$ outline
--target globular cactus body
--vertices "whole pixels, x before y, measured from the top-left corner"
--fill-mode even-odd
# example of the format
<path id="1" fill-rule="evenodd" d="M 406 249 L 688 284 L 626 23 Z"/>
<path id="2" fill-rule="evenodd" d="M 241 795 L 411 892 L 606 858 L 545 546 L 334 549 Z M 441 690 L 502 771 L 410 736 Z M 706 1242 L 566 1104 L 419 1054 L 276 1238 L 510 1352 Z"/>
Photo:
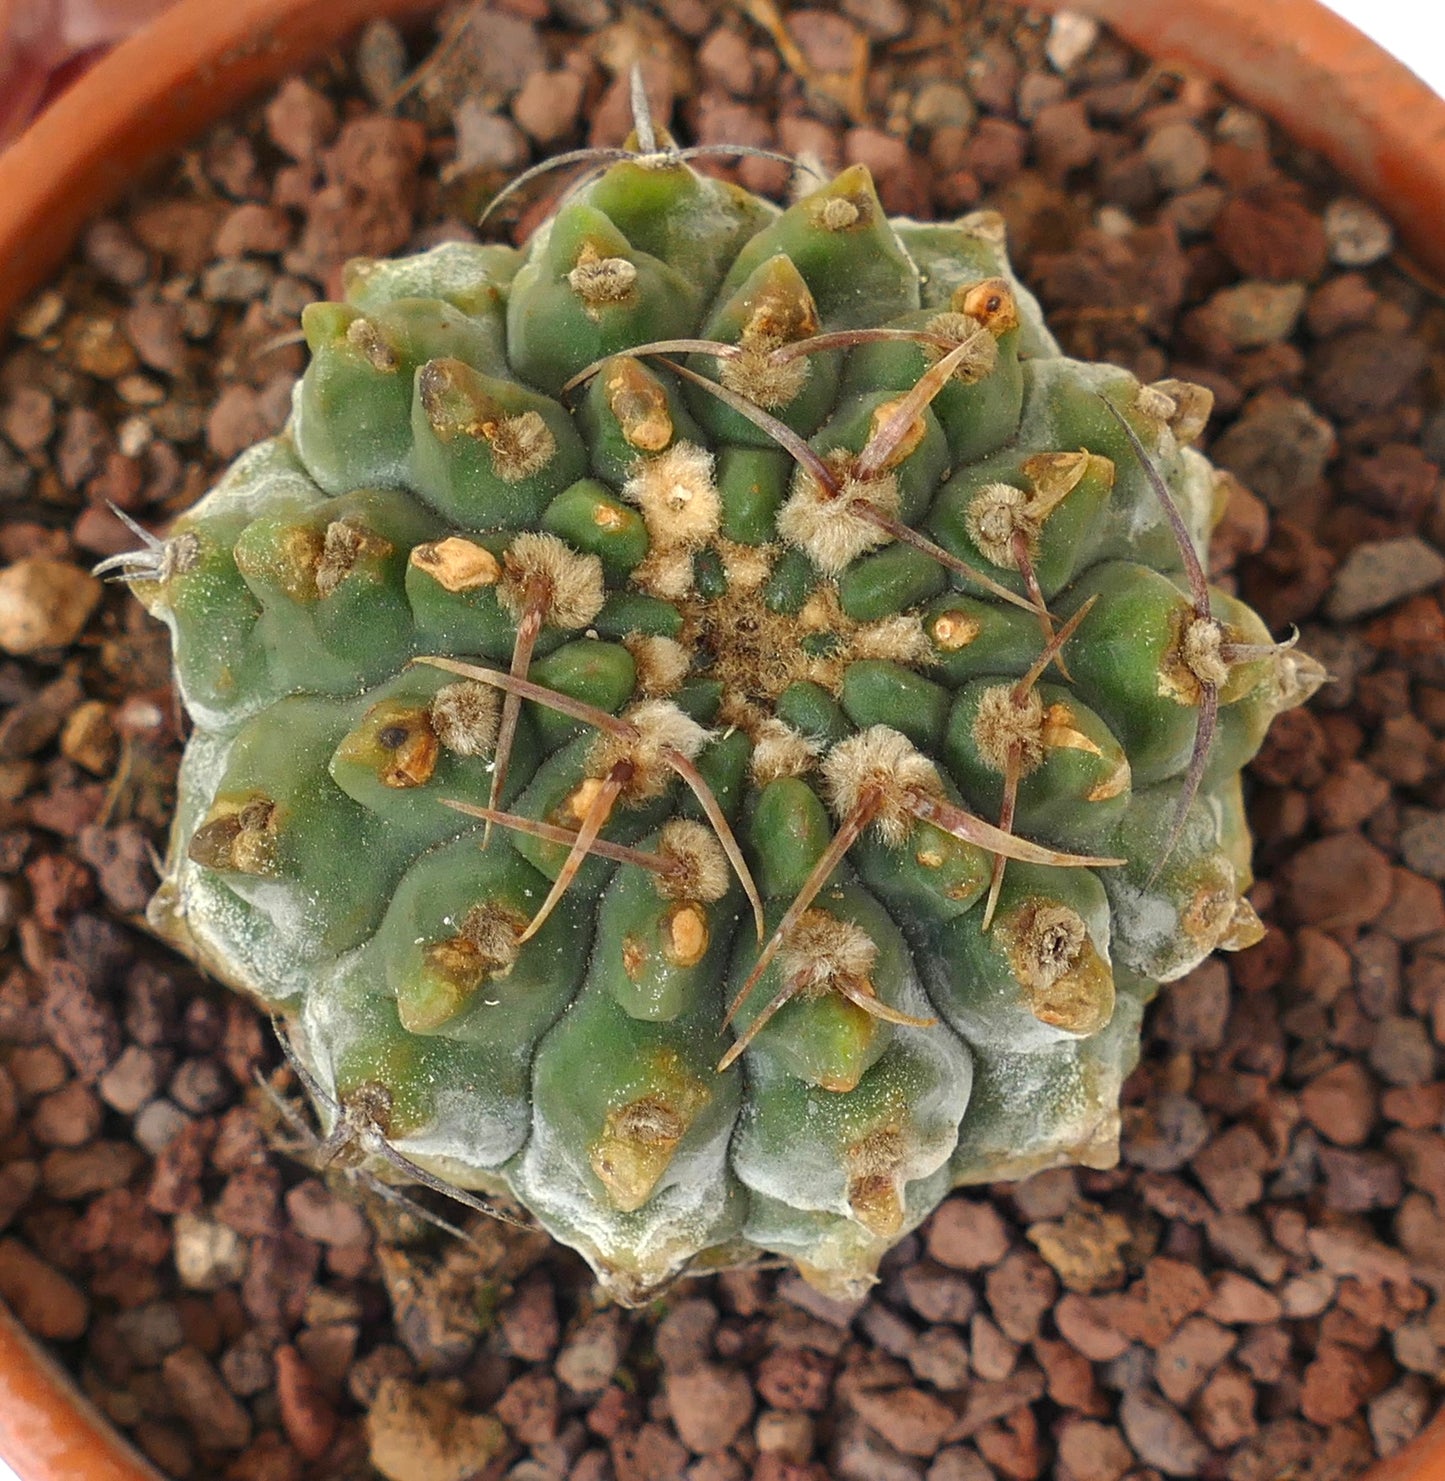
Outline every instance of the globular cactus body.
<path id="1" fill-rule="evenodd" d="M 314 305 L 302 318 L 312 355 L 286 432 L 255 449 L 127 575 L 174 634 L 179 683 L 193 719 L 168 873 L 152 915 L 200 961 L 283 1016 L 327 1122 L 342 1121 L 458 1188 L 509 1193 L 631 1301 L 682 1272 L 780 1252 L 828 1290 L 855 1290 L 952 1185 L 1117 1157 L 1119 1084 L 1137 1057 L 1143 1003 L 1213 949 L 1257 940 L 1238 772 L 1277 710 L 1304 697 L 1316 676 L 1232 596 L 1203 593 L 1196 566 L 1219 502 L 1213 470 L 1188 446 L 1207 414 L 1205 393 L 1063 358 L 1007 264 L 995 217 L 934 226 L 886 219 L 865 170 L 852 168 L 782 211 L 659 150 L 615 163 L 562 204 L 524 249 L 452 244 L 400 262 L 352 264 L 344 302 Z"/>

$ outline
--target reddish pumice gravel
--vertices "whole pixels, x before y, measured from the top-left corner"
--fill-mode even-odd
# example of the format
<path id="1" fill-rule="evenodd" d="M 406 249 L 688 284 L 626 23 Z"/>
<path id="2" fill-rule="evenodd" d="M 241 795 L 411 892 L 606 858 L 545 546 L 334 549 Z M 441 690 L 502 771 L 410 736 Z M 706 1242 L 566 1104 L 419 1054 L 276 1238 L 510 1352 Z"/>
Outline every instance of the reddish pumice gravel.
<path id="1" fill-rule="evenodd" d="M 1158 71 L 1089 25 L 1029 22 L 1004 6 L 865 0 L 785 14 L 802 73 L 761 25 L 692 0 L 628 9 L 603 0 L 513 0 L 442 17 L 443 46 L 374 25 L 355 47 L 201 141 L 123 210 L 91 227 L 70 267 L 22 309 L 0 354 L 0 1159 L 0 1294 L 167 1476 L 251 1481 L 447 1481 L 479 1475 L 525 1481 L 1137 1481 L 1160 1476 L 1343 1481 L 1406 1443 L 1438 1407 L 1445 1364 L 1445 636 L 1444 305 L 1392 247 L 1388 226 L 1322 167 L 1203 81 Z M 889 1257 L 871 1298 L 846 1308 L 771 1270 L 688 1281 L 648 1311 L 598 1309 L 582 1262 L 536 1236 L 472 1222 L 473 1244 L 438 1233 L 342 1173 L 319 1173 L 258 1073 L 285 1099 L 296 1095 L 265 1021 L 151 941 L 140 927 L 180 749 L 165 636 L 119 588 L 101 590 L 85 569 L 134 542 L 106 503 L 157 529 L 204 490 L 231 456 L 281 425 L 302 360 L 295 318 L 307 301 L 334 292 L 346 256 L 408 251 L 470 233 L 477 207 L 509 176 L 548 152 L 622 140 L 631 63 L 640 60 L 655 113 L 687 141 L 748 143 L 873 167 L 889 210 L 942 217 L 989 205 L 1007 218 L 1015 258 L 1070 352 L 1207 383 L 1217 397 L 1207 447 L 1237 477 L 1212 550 L 1214 571 L 1327 664 L 1335 681 L 1276 726 L 1249 775 L 1265 940 L 1166 989 L 1150 1013 L 1144 1062 L 1126 1088 L 1124 1159 L 1113 1172 L 1062 1171 L 956 1195 Z M 784 190 L 784 169 L 745 159 L 736 174 L 751 189 Z M 378 105 L 411 77 L 397 113 Z"/>

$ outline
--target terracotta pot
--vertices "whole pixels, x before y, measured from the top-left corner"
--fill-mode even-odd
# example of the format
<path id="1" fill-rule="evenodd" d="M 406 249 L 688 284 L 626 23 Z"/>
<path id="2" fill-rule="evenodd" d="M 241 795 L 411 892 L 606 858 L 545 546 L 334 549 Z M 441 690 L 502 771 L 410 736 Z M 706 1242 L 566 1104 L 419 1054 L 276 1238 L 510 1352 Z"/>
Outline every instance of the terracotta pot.
<path id="1" fill-rule="evenodd" d="M 440 0 L 183 0 L 130 37 L 64 92 L 0 158 L 0 322 L 61 264 L 87 220 L 126 192 L 147 164 L 174 151 L 244 101 L 335 44 L 371 18 L 424 13 L 439 8 Z"/>
<path id="2" fill-rule="evenodd" d="M 0 320 L 62 263 L 87 219 L 122 196 L 148 162 L 173 152 L 233 108 L 376 16 L 402 17 L 438 8 L 438 0 L 181 0 L 174 8 L 117 48 L 48 109 L 0 159 Z M 1221 80 L 1235 96 L 1277 120 L 1292 136 L 1322 154 L 1390 215 L 1419 264 L 1445 279 L 1445 100 L 1314 0 L 1029 0 L 1033 9 L 1072 9 L 1096 15 L 1145 52 Z M 158 1481 L 157 1472 L 135 1455 L 0 1306 L 0 1456 L 23 1481 Z M 1373 1468 L 1364 1481 L 1445 1481 L 1445 1416 L 1443 1412 L 1410 1446 Z"/>
<path id="3" fill-rule="evenodd" d="M 163 1481 L 158 1472 L 141 1459 L 80 1393 L 56 1361 L 34 1344 L 0 1303 L 0 1465 L 8 1464 L 21 1481 Z"/>

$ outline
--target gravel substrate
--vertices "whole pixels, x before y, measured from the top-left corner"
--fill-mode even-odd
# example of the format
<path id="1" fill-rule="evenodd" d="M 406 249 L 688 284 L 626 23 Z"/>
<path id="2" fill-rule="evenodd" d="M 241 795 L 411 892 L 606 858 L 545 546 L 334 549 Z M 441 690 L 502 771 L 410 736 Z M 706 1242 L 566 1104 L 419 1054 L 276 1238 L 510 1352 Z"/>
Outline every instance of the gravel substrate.
<path id="1" fill-rule="evenodd" d="M 119 213 L 93 225 L 67 271 L 20 312 L 0 365 L 0 738 L 0 1294 L 168 1476 L 250 1481 L 509 1477 L 516 1481 L 1120 1481 L 1159 1477 L 1341 1481 L 1402 1446 L 1436 1409 L 1445 1368 L 1445 612 L 1445 482 L 1445 308 L 1370 207 L 1202 80 L 1158 71 L 1078 19 L 1046 26 L 995 2 L 863 0 L 788 13 L 789 50 L 762 4 L 515 0 L 456 12 L 395 113 L 381 106 L 436 41 L 373 25 L 357 48 L 205 138 Z M 1334 678 L 1309 709 L 1282 716 L 1249 773 L 1265 941 L 1202 966 L 1150 1010 L 1144 1064 L 1128 1084 L 1124 1160 L 1115 1172 L 1060 1171 L 956 1196 L 891 1255 L 871 1299 L 847 1309 L 774 1270 L 690 1281 L 647 1312 L 598 1308 L 582 1263 L 540 1237 L 482 1224 L 470 1244 L 437 1233 L 347 1174 L 311 1168 L 289 1078 L 264 1020 L 148 939 L 141 926 L 180 748 L 165 636 L 127 595 L 84 574 L 91 562 L 135 543 L 106 502 L 159 529 L 249 443 L 280 428 L 301 363 L 299 308 L 336 290 L 345 257 L 416 249 L 456 235 L 503 180 L 545 154 L 626 133 L 626 68 L 640 59 L 656 111 L 684 140 L 741 142 L 872 166 L 890 210 L 927 217 L 992 205 L 1007 217 L 1017 263 L 1071 352 L 1208 384 L 1217 400 L 1205 445 L 1238 478 L 1214 544 L 1214 571 L 1327 664 Z M 737 173 L 753 189 L 784 190 L 783 168 L 749 159 Z"/>

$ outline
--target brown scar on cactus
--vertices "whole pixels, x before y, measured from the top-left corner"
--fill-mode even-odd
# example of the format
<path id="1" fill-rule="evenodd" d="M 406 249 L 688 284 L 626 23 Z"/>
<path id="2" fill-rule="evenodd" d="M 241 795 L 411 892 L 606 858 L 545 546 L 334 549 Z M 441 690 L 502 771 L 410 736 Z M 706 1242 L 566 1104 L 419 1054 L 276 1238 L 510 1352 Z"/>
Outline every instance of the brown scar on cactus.
<path id="1" fill-rule="evenodd" d="M 449 442 L 463 436 L 486 443 L 494 472 L 505 483 L 518 483 L 550 465 L 557 452 L 556 437 L 536 410 L 509 413 L 484 388 L 477 370 L 454 358 L 440 358 L 427 362 L 417 375 L 417 393 L 429 424 L 440 441 Z"/>

